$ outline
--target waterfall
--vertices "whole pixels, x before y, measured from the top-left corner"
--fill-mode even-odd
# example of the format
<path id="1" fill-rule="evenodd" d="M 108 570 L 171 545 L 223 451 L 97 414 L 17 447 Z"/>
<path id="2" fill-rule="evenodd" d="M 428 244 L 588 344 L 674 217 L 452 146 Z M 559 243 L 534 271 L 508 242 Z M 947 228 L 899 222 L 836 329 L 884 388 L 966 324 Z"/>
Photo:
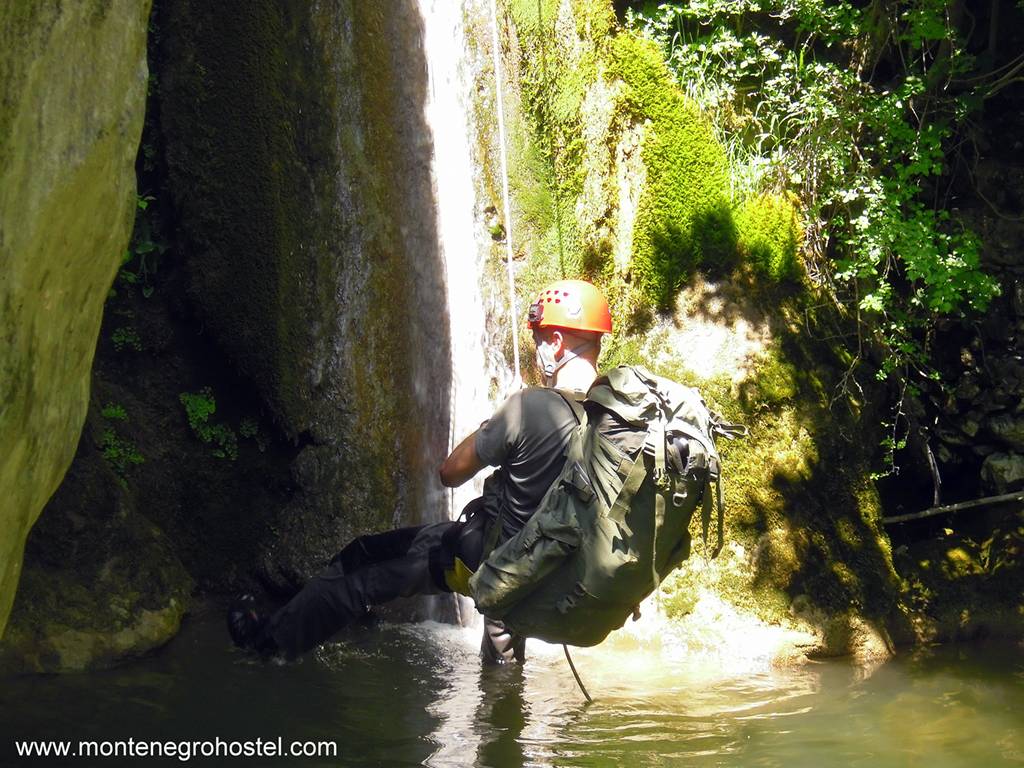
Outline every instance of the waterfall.
<path id="1" fill-rule="evenodd" d="M 487 393 L 485 310 L 482 287 L 484 265 L 491 243 L 482 222 L 474 188 L 475 172 L 471 139 L 471 76 L 464 58 L 466 44 L 462 4 L 451 0 L 419 0 L 425 31 L 424 47 L 427 61 L 429 85 L 426 116 L 433 140 L 432 170 L 437 214 L 437 228 L 446 279 L 451 347 L 451 374 L 449 451 L 491 414 L 494 406 Z M 450 492 L 450 510 L 453 517 L 480 491 L 478 479 Z"/>
<path id="2" fill-rule="evenodd" d="M 450 0 L 417 0 L 424 23 L 424 50 L 428 73 L 428 90 L 425 115 L 433 140 L 432 175 L 439 245 L 445 277 L 451 354 L 449 452 L 491 414 L 495 404 L 489 396 L 489 361 L 496 357 L 488 352 L 487 315 L 483 291 L 485 261 L 493 244 L 484 225 L 474 182 L 477 175 L 473 149 L 472 98 L 473 76 L 468 58 L 463 3 Z M 483 474 L 447 494 L 448 515 L 455 518 L 469 501 L 481 494 Z M 466 624 L 476 615 L 468 601 L 463 601 L 459 613 Z M 501 381 L 509 377 L 505 371 L 493 375 Z"/>

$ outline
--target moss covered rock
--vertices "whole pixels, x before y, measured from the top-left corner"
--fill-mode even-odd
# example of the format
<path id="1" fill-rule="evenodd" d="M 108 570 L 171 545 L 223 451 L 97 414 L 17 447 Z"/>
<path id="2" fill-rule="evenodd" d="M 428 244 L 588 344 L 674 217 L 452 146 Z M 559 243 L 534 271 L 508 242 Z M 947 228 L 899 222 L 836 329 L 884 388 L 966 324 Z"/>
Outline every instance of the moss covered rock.
<path id="1" fill-rule="evenodd" d="M 0 674 L 35 672 L 69 672 L 105 667 L 156 648 L 174 636 L 189 604 L 192 582 L 166 535 L 136 511 L 137 501 L 96 444 L 103 424 L 86 425 L 74 464 L 28 538 L 25 555 L 26 566 L 5 637 L 0 642 Z"/>
<path id="2" fill-rule="evenodd" d="M 966 525 L 970 533 L 954 533 L 949 529 L 941 529 L 936 536 L 897 548 L 895 562 L 903 581 L 905 600 L 912 610 L 914 630 L 921 642 L 978 640 L 992 638 L 1019 640 L 1024 632 L 1024 569 L 1021 558 L 1024 553 L 1024 513 L 1014 504 L 992 507 L 975 525 Z"/>
<path id="3" fill-rule="evenodd" d="M 799 292 L 740 282 L 706 283 L 698 280 L 680 296 L 675 313 L 631 344 L 616 346 L 607 362 L 640 362 L 661 374 L 698 387 L 714 410 L 751 428 L 749 438 L 721 442 L 728 546 L 718 559 L 706 561 L 696 527 L 694 556 L 665 585 L 670 611 L 684 622 L 702 594 L 712 593 L 752 619 L 806 632 L 818 638 L 803 648 L 806 655 L 859 654 L 867 658 L 886 653 L 895 638 L 906 639 L 909 631 L 901 606 L 900 581 L 893 567 L 889 542 L 880 525 L 881 506 L 871 478 L 870 414 L 832 405 L 844 368 L 835 351 L 806 331 L 801 319 L 814 299 Z"/>
<path id="4" fill-rule="evenodd" d="M 25 537 L 71 461 L 87 408 L 90 369 L 100 324 L 103 301 L 128 242 L 135 203 L 134 163 L 142 126 L 147 73 L 145 50 L 149 1 L 87 0 L 74 3 L 4 3 L 0 9 L 0 213 L 0 322 L 6 337 L 0 353 L 0 430 L 0 492 L 5 500 L 0 518 L 0 633 L 5 625 L 18 581 Z"/>
<path id="5" fill-rule="evenodd" d="M 668 309 L 685 277 L 698 267 L 725 269 L 735 264 L 737 235 L 729 194 L 729 170 L 724 150 L 698 105 L 686 97 L 674 81 L 655 44 L 617 28 L 610 3 L 594 0 L 535 3 L 523 1 L 507 3 L 512 30 L 509 69 L 517 75 L 511 84 L 520 112 L 511 116 L 511 183 L 520 219 L 513 224 L 528 257 L 519 282 L 526 297 L 552 278 L 584 276 L 601 283 L 610 297 L 614 314 L 622 321 L 643 323 L 653 308 Z"/>
<path id="6" fill-rule="evenodd" d="M 662 308 L 670 306 L 683 279 L 699 267 L 729 266 L 735 254 L 736 234 L 728 193 L 728 168 L 724 151 L 698 106 L 682 94 L 670 75 L 657 44 L 631 34 L 621 33 L 614 39 L 609 71 L 626 85 L 622 96 L 634 122 L 646 124 L 641 151 L 647 178 L 633 227 L 631 272 L 647 300 Z"/>
<path id="7" fill-rule="evenodd" d="M 803 229 L 796 199 L 791 195 L 762 195 L 745 200 L 739 209 L 736 218 L 739 252 L 749 266 L 759 275 L 772 281 L 797 280 L 802 272 L 801 252 L 803 240 Z"/>

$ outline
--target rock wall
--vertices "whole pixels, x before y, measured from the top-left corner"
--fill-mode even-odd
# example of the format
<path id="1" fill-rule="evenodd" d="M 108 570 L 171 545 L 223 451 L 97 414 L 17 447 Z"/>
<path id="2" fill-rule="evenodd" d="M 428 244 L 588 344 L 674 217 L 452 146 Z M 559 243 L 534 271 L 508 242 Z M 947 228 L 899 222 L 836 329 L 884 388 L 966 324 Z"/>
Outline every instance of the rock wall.
<path id="1" fill-rule="evenodd" d="M 198 0 L 158 2 L 154 24 L 159 76 L 150 118 L 165 150 L 164 206 L 175 230 L 158 279 L 127 266 L 108 310 L 88 424 L 73 468 L 29 542 L 25 587 L 0 658 L 0 670 L 73 670 L 147 651 L 175 633 L 194 581 L 210 592 L 235 587 L 259 570 L 264 583 L 286 594 L 354 534 L 434 519 L 447 509 L 433 471 L 448 448 L 453 406 L 445 263 L 437 238 L 423 17 L 414 0 L 377 4 L 346 0 L 254 6 L 245 14 L 225 14 Z M 683 627 L 726 612 L 743 628 L 767 622 L 796 638 L 778 657 L 851 653 L 881 655 L 913 633 L 869 470 L 877 416 L 855 398 L 838 399 L 848 359 L 835 341 L 845 333 L 799 273 L 800 224 L 792 198 L 731 199 L 728 162 L 700 109 L 675 88 L 656 48 L 620 29 L 606 0 L 509 0 L 498 6 L 514 214 L 502 222 L 488 4 L 466 0 L 465 29 L 473 77 L 475 227 L 487 211 L 492 239 L 482 295 L 487 381 L 493 395 L 512 379 L 501 370 L 513 351 L 504 305 L 503 237 L 513 235 L 519 308 L 550 278 L 584 275 L 600 283 L 612 300 L 617 327 L 601 364 L 638 363 L 701 388 L 715 409 L 752 427 L 752 437 L 724 448 L 729 547 L 714 564 L 695 557 L 664 586 L 664 609 Z M 123 252 L 133 205 L 132 164 L 141 110 L 145 16 L 104 2 L 71 10 L 0 11 L 4 100 L 19 107 L 0 116 L 2 319 L 15 355 L 4 359 L 0 438 L 16 448 L 0 461 L 0 488 L 18 503 L 0 541 L 0 626 L 6 616 L 25 533 L 66 467 L 83 417 L 100 305 Z M 933 404 L 947 415 L 940 463 L 974 462 L 994 490 L 1015 487 L 1019 448 L 1020 273 L 1010 254 L 1017 231 L 995 216 L 992 239 L 1004 233 L 1009 292 L 992 316 L 998 355 L 963 331 L 955 348 L 965 372 L 954 394 Z M 183 408 L 181 394 L 207 391 L 218 407 L 210 424 L 239 438 L 232 449 L 203 444 Z M 45 119 L 43 134 L 30 131 L 30 117 L 104 102 L 112 114 L 85 122 Z M 33 46 L 69 50 L 87 61 L 72 78 Z M 946 571 L 979 575 L 964 558 L 958 545 Z M 919 579 L 920 601 L 932 583 Z"/>
<path id="2" fill-rule="evenodd" d="M 159 4 L 162 66 L 161 126 L 166 139 L 170 184 L 178 211 L 191 293 L 208 334 L 256 390 L 282 430 L 302 447 L 292 469 L 297 491 L 264 555 L 263 576 L 283 588 L 312 574 L 348 538 L 362 532 L 437 518 L 446 513 L 444 494 L 434 474 L 448 444 L 450 365 L 446 301 L 430 175 L 431 139 L 423 115 L 427 84 L 422 22 L 415 2 L 378 4 L 335 0 L 308 5 L 261 6 L 245 14 L 223 14 L 205 1 Z"/>
<path id="3" fill-rule="evenodd" d="M 142 125 L 147 75 L 145 48 L 149 1 L 91 0 L 73 3 L 5 3 L 0 9 L 0 224 L 0 323 L 5 337 L 0 356 L 0 497 L 0 633 L 6 624 L 19 578 L 25 537 L 71 461 L 87 409 L 90 371 L 105 297 L 128 242 L 135 204 L 135 159 Z"/>
<path id="4" fill-rule="evenodd" d="M 190 601 L 192 582 L 167 535 L 138 511 L 137 495 L 99 454 L 103 424 L 97 409 L 93 409 L 84 429 L 75 460 L 29 536 L 25 551 L 25 568 L 5 637 L 0 644 L 0 673 L 63 672 L 109 666 L 158 647 L 175 635 Z"/>

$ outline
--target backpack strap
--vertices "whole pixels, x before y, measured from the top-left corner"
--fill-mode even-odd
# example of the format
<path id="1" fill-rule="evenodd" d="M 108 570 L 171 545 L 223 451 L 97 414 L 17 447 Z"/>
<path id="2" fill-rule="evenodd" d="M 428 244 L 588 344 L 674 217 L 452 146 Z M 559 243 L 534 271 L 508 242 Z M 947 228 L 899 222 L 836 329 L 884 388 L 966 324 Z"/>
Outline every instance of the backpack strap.
<path id="1" fill-rule="evenodd" d="M 633 499 L 647 475 L 644 457 L 644 448 L 637 452 L 636 459 L 631 462 L 627 460 L 622 463 L 623 469 L 628 468 L 625 480 L 607 516 L 611 520 L 615 522 L 627 535 L 632 535 L 632 531 L 625 521 Z"/>
<path id="2" fill-rule="evenodd" d="M 745 437 L 749 435 L 749 428 L 745 425 L 724 420 L 718 413 L 710 410 L 710 424 L 712 435 L 720 436 L 730 440 L 740 437 Z"/>
<path id="3" fill-rule="evenodd" d="M 706 552 L 713 507 L 717 500 L 716 543 L 708 559 L 715 559 L 724 546 L 724 512 L 725 514 L 723 485 L 719 460 L 715 457 L 709 457 L 709 463 L 707 481 L 703 494 L 701 512 L 702 536 Z M 715 487 L 714 496 L 711 487 Z"/>
<path id="4" fill-rule="evenodd" d="M 587 422 L 587 415 L 583 405 L 578 398 L 579 392 L 574 390 L 560 389 L 553 389 L 553 391 L 559 394 L 569 407 L 578 425 L 586 427 Z"/>
<path id="5" fill-rule="evenodd" d="M 653 442 L 654 452 L 654 467 L 652 478 L 656 486 L 655 495 L 655 508 L 654 527 L 652 539 L 652 557 L 651 566 L 654 590 L 657 598 L 657 593 L 660 586 L 660 576 L 657 570 L 657 541 L 659 533 L 664 524 L 665 514 L 666 494 L 671 490 L 671 482 L 667 471 L 666 458 L 666 439 L 664 418 L 660 418 L 651 423 L 651 427 L 648 435 L 648 441 Z"/>

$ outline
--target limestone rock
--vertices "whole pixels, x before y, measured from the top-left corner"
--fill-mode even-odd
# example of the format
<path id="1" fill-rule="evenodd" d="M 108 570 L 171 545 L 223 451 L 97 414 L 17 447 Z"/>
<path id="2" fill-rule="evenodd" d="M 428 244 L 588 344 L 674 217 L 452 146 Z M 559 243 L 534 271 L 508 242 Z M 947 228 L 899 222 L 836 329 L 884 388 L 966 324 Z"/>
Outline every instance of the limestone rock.
<path id="1" fill-rule="evenodd" d="M 972 438 L 976 436 L 980 427 L 978 420 L 978 414 L 972 411 L 968 413 L 960 424 L 960 429 L 963 434 Z"/>
<path id="2" fill-rule="evenodd" d="M 971 374 L 965 374 L 960 380 L 955 391 L 957 399 L 969 401 L 974 399 L 982 391 L 977 381 L 977 377 Z"/>
<path id="3" fill-rule="evenodd" d="M 1024 487 L 1024 456 L 1013 453 L 993 453 L 985 459 L 981 469 L 982 480 L 988 488 L 997 494 L 1007 493 Z"/>
<path id="4" fill-rule="evenodd" d="M 999 440 L 1005 443 L 1013 450 L 1024 451 L 1024 418 L 1017 418 L 1007 413 L 1002 413 L 989 419 L 987 426 L 991 433 Z"/>
<path id="5" fill-rule="evenodd" d="M 90 370 L 106 295 L 128 241 L 135 204 L 135 158 L 142 126 L 147 75 L 146 36 L 149 5 L 148 0 L 84 0 L 72 3 L 0 3 L 0 218 L 0 325 L 6 335 L 0 353 L 0 493 L 5 500 L 0 515 L 0 634 L 4 629 L 19 578 L 25 537 L 71 461 L 86 412 Z"/>
<path id="6" fill-rule="evenodd" d="M 428 89 L 423 16 L 412 1 L 378 4 L 339 0 L 295 6 L 261 5 L 250 13 L 229 13 L 200 0 L 161 5 L 161 130 L 166 141 L 168 173 L 186 251 L 191 293 L 207 332 L 254 389 L 279 426 L 294 442 L 310 445 L 294 469 L 298 487 L 277 541 L 268 544 L 268 569 L 311 576 L 351 536 L 392 525 L 425 522 L 445 514 L 445 496 L 435 473 L 449 446 L 452 341 L 446 323 L 435 321 L 448 313 L 431 169 L 432 133 L 424 119 Z M 486 249 L 496 245 L 481 226 Z"/>

